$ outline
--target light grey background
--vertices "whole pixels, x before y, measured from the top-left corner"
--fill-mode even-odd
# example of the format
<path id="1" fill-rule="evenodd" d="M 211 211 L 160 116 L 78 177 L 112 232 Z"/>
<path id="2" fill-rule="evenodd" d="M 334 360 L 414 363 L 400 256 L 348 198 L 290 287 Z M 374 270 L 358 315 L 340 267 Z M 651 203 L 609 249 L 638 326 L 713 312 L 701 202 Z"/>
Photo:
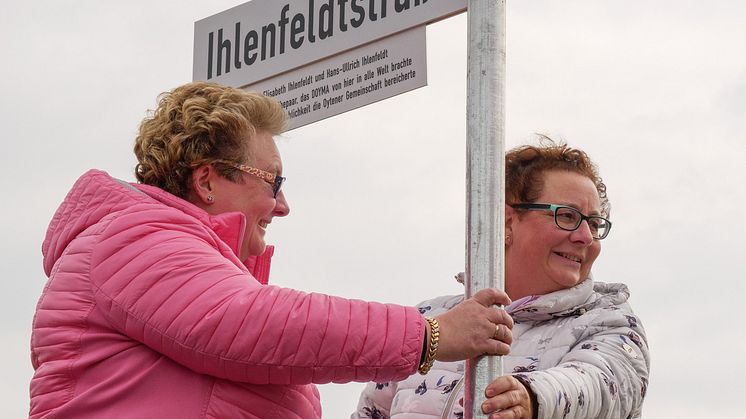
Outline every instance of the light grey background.
<path id="1" fill-rule="evenodd" d="M 508 1 L 507 143 L 511 146 L 525 141 L 534 131 L 552 134 L 588 151 L 599 165 L 612 199 L 614 228 L 593 271 L 598 280 L 627 282 L 632 292 L 632 303 L 648 330 L 653 359 L 645 418 L 742 418 L 740 403 L 746 388 L 741 376 L 746 369 L 746 335 L 743 328 L 745 211 L 746 103 L 746 3 L 739 1 L 535 1 Z M 2 124 L 2 194 L 0 254 L 1 340 L 0 417 L 24 417 L 28 412 L 29 333 L 36 300 L 44 285 L 40 248 L 47 222 L 75 179 L 89 168 L 100 168 L 129 181 L 135 162 L 131 149 L 138 123 L 155 104 L 157 94 L 191 80 L 193 22 L 237 4 L 241 1 L 47 1 L 5 2 L 0 17 L 0 120 Z M 277 247 L 271 282 L 310 291 L 410 305 L 438 294 L 462 292 L 451 276 L 464 265 L 464 227 L 466 18 L 464 14 L 428 28 L 429 86 L 290 132 L 278 140 L 284 160 L 291 215 L 272 224 L 267 235 Z M 343 418 L 355 407 L 361 384 L 321 385 L 325 418 Z"/>

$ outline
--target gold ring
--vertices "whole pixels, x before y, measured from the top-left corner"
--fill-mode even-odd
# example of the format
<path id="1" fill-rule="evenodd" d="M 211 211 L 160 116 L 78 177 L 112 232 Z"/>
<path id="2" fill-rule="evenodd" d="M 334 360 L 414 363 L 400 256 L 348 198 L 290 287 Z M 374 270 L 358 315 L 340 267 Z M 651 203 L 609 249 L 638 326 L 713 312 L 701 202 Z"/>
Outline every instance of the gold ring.
<path id="1" fill-rule="evenodd" d="M 496 324 L 496 328 L 494 333 L 493 335 L 493 339 L 498 340 L 499 340 L 500 330 L 500 324 Z"/>

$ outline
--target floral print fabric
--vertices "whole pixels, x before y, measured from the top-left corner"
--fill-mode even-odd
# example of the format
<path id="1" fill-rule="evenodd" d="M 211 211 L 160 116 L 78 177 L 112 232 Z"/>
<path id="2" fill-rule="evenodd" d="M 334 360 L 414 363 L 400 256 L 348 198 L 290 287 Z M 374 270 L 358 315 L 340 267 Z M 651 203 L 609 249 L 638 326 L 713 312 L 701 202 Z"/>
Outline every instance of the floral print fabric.
<path id="1" fill-rule="evenodd" d="M 540 296 L 529 296 L 516 301 L 506 308 L 516 322 L 513 331 L 514 340 L 510 355 L 503 357 L 504 373 L 520 376 L 536 395 L 539 406 L 538 417 L 542 419 L 567 418 L 639 418 L 648 382 L 649 354 L 644 329 L 628 304 L 629 292 L 624 284 L 605 284 L 589 279 L 572 288 Z M 446 363 L 436 362 L 427 376 L 416 374 L 400 382 L 370 383 L 361 394 L 358 408 L 351 418 L 405 419 L 410 418 L 463 418 L 463 409 L 457 401 L 463 397 L 464 362 Z M 434 316 L 441 314 L 462 301 L 463 296 L 444 296 L 419 304 L 420 312 Z"/>

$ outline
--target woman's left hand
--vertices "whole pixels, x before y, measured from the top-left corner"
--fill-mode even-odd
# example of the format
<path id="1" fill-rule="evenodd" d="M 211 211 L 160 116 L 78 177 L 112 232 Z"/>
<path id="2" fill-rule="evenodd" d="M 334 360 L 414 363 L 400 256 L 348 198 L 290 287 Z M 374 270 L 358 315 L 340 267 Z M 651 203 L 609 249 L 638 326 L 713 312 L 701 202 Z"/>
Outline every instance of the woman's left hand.
<path id="1" fill-rule="evenodd" d="M 532 419 L 534 414 L 534 407 L 533 396 L 530 389 L 525 386 L 517 379 L 512 376 L 508 375 L 499 377 L 489 384 L 485 390 L 486 401 L 481 404 L 482 413 L 489 414 L 491 419 Z"/>

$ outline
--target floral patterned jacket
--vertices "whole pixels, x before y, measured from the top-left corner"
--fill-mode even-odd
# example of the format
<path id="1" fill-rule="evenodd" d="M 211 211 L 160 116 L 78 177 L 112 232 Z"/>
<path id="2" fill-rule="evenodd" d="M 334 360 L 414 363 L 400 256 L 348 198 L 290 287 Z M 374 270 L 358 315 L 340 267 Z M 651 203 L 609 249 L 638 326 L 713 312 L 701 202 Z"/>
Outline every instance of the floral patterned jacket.
<path id="1" fill-rule="evenodd" d="M 639 418 L 648 382 L 649 352 L 643 326 L 627 303 L 629 292 L 624 284 L 605 284 L 588 279 L 574 287 L 541 296 L 529 296 L 516 301 L 506 308 L 515 321 L 511 354 L 503 358 L 504 372 L 521 376 L 529 383 L 538 400 L 538 418 Z M 463 409 L 459 403 L 464 391 L 464 362 L 436 363 L 426 376 L 415 374 L 400 382 L 369 383 L 361 395 L 358 408 L 351 418 L 399 419 L 412 418 L 463 418 Z M 419 304 L 420 312 L 437 316 L 462 301 L 463 296 L 443 296 Z"/>

